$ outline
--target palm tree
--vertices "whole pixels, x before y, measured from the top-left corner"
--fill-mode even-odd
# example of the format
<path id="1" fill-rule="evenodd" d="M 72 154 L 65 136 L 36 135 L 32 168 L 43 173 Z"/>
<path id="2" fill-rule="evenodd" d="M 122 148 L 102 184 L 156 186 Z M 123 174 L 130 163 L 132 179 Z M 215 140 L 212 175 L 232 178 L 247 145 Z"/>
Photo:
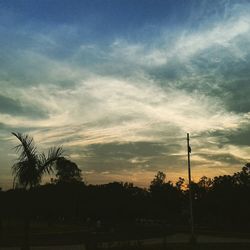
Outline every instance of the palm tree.
<path id="1" fill-rule="evenodd" d="M 21 142 L 15 148 L 19 156 L 16 163 L 12 167 L 14 178 L 13 186 L 20 185 L 26 189 L 30 189 L 39 185 L 42 179 L 43 174 L 47 172 L 49 174 L 52 170 L 52 165 L 61 157 L 63 152 L 61 147 L 53 147 L 49 149 L 47 157 L 44 153 L 38 152 L 32 137 L 19 133 L 11 133 Z M 29 250 L 30 248 L 29 243 L 30 227 L 31 199 L 29 192 L 27 192 L 26 196 L 29 202 L 26 213 L 24 215 L 25 222 L 24 225 L 24 239 L 23 246 L 20 248 L 23 250 Z"/>
<path id="2" fill-rule="evenodd" d="M 42 177 L 44 173 L 50 173 L 52 170 L 52 166 L 57 159 L 62 156 L 63 152 L 62 147 L 53 147 L 49 149 L 47 156 L 43 153 L 38 152 L 34 142 L 33 138 L 28 135 L 23 134 L 19 133 L 12 133 L 21 143 L 15 147 L 15 149 L 19 155 L 16 163 L 12 167 L 14 178 L 14 186 L 17 184 L 22 186 L 26 189 L 28 188 L 32 188 L 39 185 L 41 181 Z"/>

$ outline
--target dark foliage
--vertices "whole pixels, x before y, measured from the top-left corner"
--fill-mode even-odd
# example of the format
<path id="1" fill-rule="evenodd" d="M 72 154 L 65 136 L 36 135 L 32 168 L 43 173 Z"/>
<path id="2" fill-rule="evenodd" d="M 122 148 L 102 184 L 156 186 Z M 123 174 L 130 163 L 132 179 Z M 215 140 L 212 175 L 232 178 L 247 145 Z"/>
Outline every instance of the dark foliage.
<path id="1" fill-rule="evenodd" d="M 66 183 L 78 182 L 82 181 L 81 172 L 81 171 L 75 163 L 69 160 L 64 157 L 59 157 L 56 162 L 56 168 L 55 166 L 57 180 L 56 178 L 55 182 Z"/>
<path id="2" fill-rule="evenodd" d="M 179 226 L 188 225 L 188 190 L 182 189 L 183 183 L 183 179 L 179 179 L 176 185 L 165 180 L 166 176 L 163 173 L 159 172 L 152 181 L 149 189 L 143 189 L 135 186 L 131 183 L 120 183 L 116 182 L 102 185 L 85 185 L 82 181 L 68 182 L 60 182 L 38 186 L 30 190 L 19 189 L 4 191 L 0 191 L 1 207 L 1 213 L 3 218 L 22 219 L 27 211 L 32 211 L 30 215 L 33 220 L 44 221 L 48 223 L 55 223 L 59 221 L 86 222 L 87 218 L 94 220 L 101 219 L 104 223 L 115 225 L 118 223 L 125 223 L 151 219 L 165 221 L 170 224 Z M 195 225 L 199 226 L 204 226 L 217 229 L 240 230 L 250 230 L 250 225 L 245 221 L 250 221 L 249 209 L 250 205 L 250 164 L 246 164 L 241 171 L 231 175 L 218 176 L 213 179 L 202 177 L 198 183 L 193 183 Z"/>
<path id="3" fill-rule="evenodd" d="M 54 147 L 50 148 L 47 155 L 43 153 L 38 153 L 37 149 L 34 142 L 33 138 L 27 135 L 22 134 L 18 133 L 11 133 L 19 140 L 20 144 L 15 147 L 16 151 L 19 155 L 19 156 L 16 162 L 12 167 L 14 178 L 14 186 L 21 186 L 25 188 L 31 188 L 37 186 L 41 181 L 42 177 L 44 173 L 50 173 L 53 165 L 56 160 L 61 156 L 63 152 L 61 147 Z"/>

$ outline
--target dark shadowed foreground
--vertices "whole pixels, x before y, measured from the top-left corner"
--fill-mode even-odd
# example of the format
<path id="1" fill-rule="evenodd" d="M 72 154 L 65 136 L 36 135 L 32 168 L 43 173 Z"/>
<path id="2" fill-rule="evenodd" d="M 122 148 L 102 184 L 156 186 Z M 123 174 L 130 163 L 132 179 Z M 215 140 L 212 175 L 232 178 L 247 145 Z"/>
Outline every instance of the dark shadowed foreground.
<path id="1" fill-rule="evenodd" d="M 149 189 L 143 189 L 135 186 L 131 183 L 111 183 L 103 185 L 87 185 L 80 181 L 53 181 L 53 183 L 34 187 L 28 190 L 20 188 L 0 192 L 1 208 L 1 248 L 23 246 L 24 242 L 28 242 L 29 248 L 22 249 L 38 249 L 43 246 L 52 246 L 50 249 L 57 249 L 53 246 L 66 246 L 63 249 L 190 249 L 189 234 L 188 190 L 184 188 L 184 180 L 180 178 L 176 184 L 166 181 L 163 173 L 159 172 L 152 181 Z M 250 243 L 250 219 L 248 209 L 250 205 L 250 184 L 249 163 L 241 171 L 231 176 L 222 176 L 216 177 L 212 180 L 204 177 L 197 183 L 193 183 L 194 199 L 195 231 L 197 238 L 197 244 L 191 248 L 196 249 L 250 249 Z M 29 222 L 28 234 L 26 234 L 27 228 L 27 217 Z"/>
<path id="2" fill-rule="evenodd" d="M 248 163 L 238 172 L 232 175 L 219 176 L 211 179 L 204 176 L 196 183 L 192 182 L 188 187 L 182 177 L 175 183 L 166 180 L 166 174 L 158 172 L 151 182 L 148 189 L 137 187 L 130 183 L 121 183 L 117 182 L 101 185 L 86 185 L 82 180 L 81 171 L 76 164 L 63 156 L 62 148 L 51 148 L 47 155 L 38 153 L 32 138 L 21 134 L 14 134 L 18 139 L 20 143 L 17 147 L 19 157 L 13 166 L 14 184 L 13 189 L 5 191 L 0 191 L 0 214 L 1 244 L 2 248 L 11 247 L 18 247 L 25 250 L 48 246 L 63 248 L 74 249 L 197 249 L 250 249 L 250 164 Z M 190 240 L 190 228 L 189 191 L 191 186 L 192 191 L 193 211 L 194 217 L 195 239 Z M 42 175 L 46 172 L 54 172 L 56 176 L 50 183 L 40 186 Z"/>

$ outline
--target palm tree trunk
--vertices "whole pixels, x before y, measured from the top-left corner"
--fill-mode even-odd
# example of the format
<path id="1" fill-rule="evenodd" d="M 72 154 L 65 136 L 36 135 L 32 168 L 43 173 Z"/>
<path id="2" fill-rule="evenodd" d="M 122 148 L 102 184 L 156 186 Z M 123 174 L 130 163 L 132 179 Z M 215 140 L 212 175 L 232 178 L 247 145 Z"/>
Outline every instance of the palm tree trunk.
<path id="1" fill-rule="evenodd" d="M 24 224 L 24 239 L 23 244 L 21 248 L 21 250 L 30 250 L 30 219 L 29 215 L 27 216 L 26 216 Z"/>
<path id="2" fill-rule="evenodd" d="M 2 234 L 3 236 L 3 228 L 2 217 L 1 216 L 3 215 L 0 215 L 0 241 L 2 241 L 2 236 L 3 238 Z"/>
<path id="3" fill-rule="evenodd" d="M 25 192 L 25 196 L 24 201 L 26 205 L 26 209 L 24 215 L 24 232 L 23 230 L 24 235 L 23 240 L 23 244 L 21 248 L 21 250 L 30 250 L 30 225 L 31 219 L 30 215 L 31 211 L 31 207 L 30 205 L 32 196 L 31 198 L 31 195 L 30 190 L 28 190 Z"/>

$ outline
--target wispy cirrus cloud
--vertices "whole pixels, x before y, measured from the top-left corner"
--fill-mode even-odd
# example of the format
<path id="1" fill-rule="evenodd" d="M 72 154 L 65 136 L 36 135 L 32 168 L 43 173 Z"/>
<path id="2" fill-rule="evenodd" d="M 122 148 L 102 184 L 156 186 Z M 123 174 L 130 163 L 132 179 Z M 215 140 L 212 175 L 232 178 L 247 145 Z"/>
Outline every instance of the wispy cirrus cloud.
<path id="1" fill-rule="evenodd" d="M 226 1 L 218 7 L 212 5 L 209 10 L 209 3 L 203 0 L 203 5 L 197 4 L 201 10 L 196 16 L 190 14 L 186 24 L 180 23 L 174 28 L 169 25 L 150 26 L 147 32 L 156 27 L 156 37 L 143 36 L 135 39 L 115 34 L 104 42 L 99 39 L 81 37 L 90 31 L 79 24 L 31 24 L 19 22 L 20 29 L 8 29 L 5 25 L 0 26 L 0 34 L 3 38 L 4 50 L 1 51 L 0 74 L 1 96 L 0 120 L 2 137 L 7 143 L 2 155 L 15 143 L 11 138 L 10 131 L 18 130 L 29 133 L 45 148 L 50 145 L 63 144 L 69 153 L 87 172 L 102 173 L 100 178 L 108 179 L 107 173 L 117 179 L 120 173 L 115 171 L 114 165 L 123 170 L 125 176 L 133 172 L 141 170 L 150 174 L 158 169 L 168 169 L 174 175 L 184 173 L 185 165 L 185 133 L 190 132 L 192 136 L 194 174 L 198 176 L 205 173 L 213 175 L 216 168 L 222 171 L 233 171 L 248 159 L 247 139 L 250 107 L 248 82 L 250 78 L 248 71 L 250 55 L 249 36 L 250 22 L 248 15 L 249 3 L 243 1 L 238 4 L 231 4 Z M 141 156 L 134 146 L 151 149 L 152 143 L 158 145 L 160 152 L 167 152 L 151 158 L 150 154 Z M 167 151 L 172 145 L 178 145 L 174 151 Z M 124 151 L 120 158 L 113 157 L 112 153 L 118 157 L 120 151 Z M 34 27 L 44 27 L 38 31 Z M 14 157 L 8 155 L 9 162 Z M 14 20 L 19 18 L 12 13 Z M 87 174 L 90 179 L 95 175 Z M 146 30 L 147 24 L 141 29 Z"/>

